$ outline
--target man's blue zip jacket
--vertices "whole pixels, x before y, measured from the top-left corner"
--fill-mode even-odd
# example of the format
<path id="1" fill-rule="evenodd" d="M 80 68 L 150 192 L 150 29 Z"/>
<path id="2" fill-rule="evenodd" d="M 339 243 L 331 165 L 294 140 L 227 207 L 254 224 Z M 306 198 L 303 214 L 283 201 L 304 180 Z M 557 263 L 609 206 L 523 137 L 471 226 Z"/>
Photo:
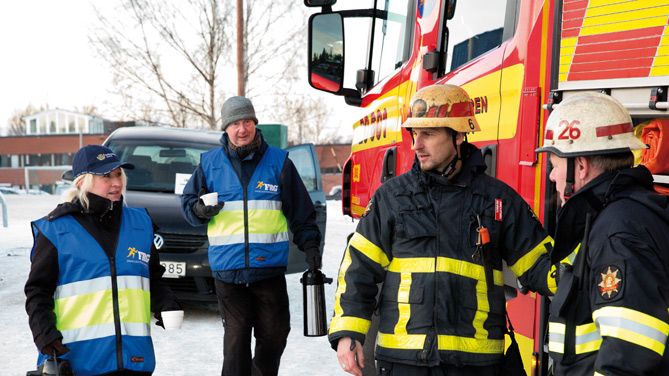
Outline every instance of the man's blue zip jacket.
<path id="1" fill-rule="evenodd" d="M 286 157 L 281 168 L 279 183 L 280 191 L 281 209 L 287 221 L 289 230 L 293 233 L 292 241 L 303 251 L 311 246 L 319 247 L 321 239 L 321 235 L 315 221 L 316 215 L 312 201 L 293 163 Z M 255 171 L 270 146 L 265 142 L 260 129 L 255 129 L 261 140 L 260 145 L 257 150 L 251 153 L 241 160 L 235 151 L 229 147 L 229 140 L 227 134 L 223 134 L 221 138 L 221 149 L 229 161 L 244 190 L 246 190 Z M 202 188 L 207 189 L 207 176 L 201 165 L 198 166 L 184 189 L 182 197 L 182 211 L 186 220 L 193 226 L 202 226 L 207 225 L 209 221 L 198 217 L 193 213 L 192 208 L 198 200 Z M 285 266 L 262 268 L 247 267 L 239 269 L 213 271 L 213 276 L 217 279 L 227 283 L 246 284 L 281 275 L 285 272 Z"/>

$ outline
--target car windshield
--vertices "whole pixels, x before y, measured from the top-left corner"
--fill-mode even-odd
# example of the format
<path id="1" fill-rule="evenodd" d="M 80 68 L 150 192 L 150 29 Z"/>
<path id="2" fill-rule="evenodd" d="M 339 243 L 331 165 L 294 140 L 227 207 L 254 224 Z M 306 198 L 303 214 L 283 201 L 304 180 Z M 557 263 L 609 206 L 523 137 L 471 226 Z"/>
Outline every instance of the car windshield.
<path id="1" fill-rule="evenodd" d="M 201 154 L 215 145 L 184 145 L 176 142 L 162 143 L 147 141 L 143 143 L 134 142 L 126 142 L 119 140 L 110 142 L 107 146 L 115 152 L 122 161 L 132 163 L 136 168 L 125 170 L 128 177 L 127 190 L 169 192 L 176 193 L 180 193 L 179 185 L 184 184 L 188 179 L 199 163 Z"/>

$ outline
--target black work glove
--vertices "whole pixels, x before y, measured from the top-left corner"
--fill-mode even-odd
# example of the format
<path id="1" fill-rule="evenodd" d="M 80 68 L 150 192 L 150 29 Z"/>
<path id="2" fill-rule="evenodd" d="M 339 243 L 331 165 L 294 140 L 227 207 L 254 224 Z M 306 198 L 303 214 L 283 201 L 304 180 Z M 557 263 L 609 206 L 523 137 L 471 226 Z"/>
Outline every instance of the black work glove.
<path id="1" fill-rule="evenodd" d="M 312 246 L 305 247 L 306 261 L 309 267 L 309 270 L 316 270 L 321 268 L 321 257 L 320 248 L 317 246 L 310 245 Z"/>
<path id="2" fill-rule="evenodd" d="M 155 325 L 156 325 L 165 329 L 164 324 L 162 320 L 162 317 L 161 312 L 156 312 L 154 313 L 154 317 L 156 320 Z"/>
<path id="3" fill-rule="evenodd" d="M 198 199 L 198 200 L 193 207 L 193 213 L 198 217 L 202 219 L 208 220 L 212 218 L 218 214 L 223 207 L 225 203 L 220 202 L 216 205 L 211 205 L 209 206 L 205 205 L 202 199 Z M 198 195 L 200 197 L 208 192 L 202 187 Z"/>
<path id="4" fill-rule="evenodd" d="M 65 354 L 70 351 L 68 348 L 63 345 L 61 339 L 57 339 L 52 342 L 44 346 L 41 350 L 42 353 L 48 356 L 49 356 L 53 357 L 55 352 L 56 356 L 60 356 Z"/>

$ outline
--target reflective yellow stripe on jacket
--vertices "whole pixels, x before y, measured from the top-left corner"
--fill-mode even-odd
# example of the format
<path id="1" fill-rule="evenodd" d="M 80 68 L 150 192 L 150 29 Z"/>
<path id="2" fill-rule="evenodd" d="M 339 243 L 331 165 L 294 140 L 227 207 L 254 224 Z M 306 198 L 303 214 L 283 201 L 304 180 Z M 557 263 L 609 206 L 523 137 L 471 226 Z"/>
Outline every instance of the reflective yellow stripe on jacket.
<path id="1" fill-rule="evenodd" d="M 54 310 L 57 318 L 57 327 L 63 336 L 63 342 L 67 343 L 98 338 L 115 335 L 111 277 L 102 277 L 89 280 L 80 281 L 58 286 L 54 294 L 55 305 Z M 122 335 L 148 336 L 150 332 L 150 280 L 144 277 L 136 276 L 117 276 L 119 311 Z"/>
<path id="2" fill-rule="evenodd" d="M 383 268 L 387 267 L 389 263 L 387 256 L 382 250 L 359 233 L 355 232 L 351 238 L 347 247 L 340 267 L 340 271 L 338 277 L 338 286 L 335 298 L 334 311 L 334 315 L 331 321 L 329 333 L 345 330 L 357 332 L 366 335 L 371 324 L 371 320 L 352 316 L 343 316 L 344 314 L 340 299 L 342 294 L 346 291 L 347 287 L 345 275 L 352 262 L 350 251 L 351 246 L 355 247 L 361 253 L 374 262 L 378 264 Z"/>
<path id="3" fill-rule="evenodd" d="M 602 336 L 614 338 L 632 343 L 646 348 L 657 353 L 661 356 L 664 354 L 666 341 L 669 334 L 669 324 L 645 313 L 624 307 L 607 306 L 593 311 L 593 318 L 598 326 Z"/>
<path id="4" fill-rule="evenodd" d="M 250 243 L 257 243 L 270 244 L 289 240 L 287 221 L 282 211 L 282 201 L 262 200 L 247 200 L 248 210 L 248 233 Z M 231 201 L 225 203 L 221 211 L 209 222 L 208 235 L 210 245 L 214 246 L 244 243 L 244 201 Z"/>
<path id="5" fill-rule="evenodd" d="M 426 338 L 425 334 L 408 334 L 406 326 L 411 316 L 409 297 L 413 273 L 431 273 L 440 272 L 453 274 L 476 280 L 477 311 L 475 315 L 473 325 L 475 329 L 474 338 L 445 335 L 438 335 L 438 346 L 439 350 L 463 351 L 473 353 L 499 354 L 503 352 L 504 346 L 504 340 L 488 339 L 488 331 L 483 327 L 488 315 L 489 307 L 485 271 L 482 265 L 446 257 L 437 257 L 435 266 L 435 257 L 400 258 L 396 257 L 389 261 L 385 253 L 377 246 L 356 232 L 351 239 L 343 259 L 338 278 L 338 288 L 335 300 L 335 314 L 331 322 L 330 333 L 345 330 L 359 332 L 366 335 L 370 325 L 369 320 L 350 316 L 343 316 L 344 312 L 340 300 L 341 296 L 346 290 L 345 272 L 351 265 L 350 245 L 382 268 L 387 268 L 387 272 L 400 273 L 400 279 L 397 300 L 399 316 L 394 327 L 394 333 L 379 333 L 377 339 L 379 346 L 387 348 L 402 349 L 422 349 Z M 503 286 L 503 273 L 499 270 L 493 270 L 494 285 Z"/>

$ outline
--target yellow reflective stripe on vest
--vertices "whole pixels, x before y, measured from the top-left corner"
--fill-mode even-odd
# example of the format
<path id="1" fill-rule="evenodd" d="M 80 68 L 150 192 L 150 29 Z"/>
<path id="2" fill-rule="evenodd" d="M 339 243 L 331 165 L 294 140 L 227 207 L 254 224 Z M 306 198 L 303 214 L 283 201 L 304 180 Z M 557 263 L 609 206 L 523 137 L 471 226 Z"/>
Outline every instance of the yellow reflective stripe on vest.
<path id="1" fill-rule="evenodd" d="M 250 243 L 275 243 L 289 240 L 287 221 L 281 209 L 282 205 L 280 201 L 262 200 L 251 200 L 247 202 L 248 208 L 248 232 Z M 226 202 L 221 211 L 209 221 L 208 230 L 209 244 L 215 246 L 245 243 L 244 212 L 243 201 Z"/>
<path id="2" fill-rule="evenodd" d="M 107 337 L 115 335 L 115 325 L 112 321 L 112 323 L 98 325 L 76 329 L 66 330 L 61 330 L 61 334 L 63 335 L 63 343 L 67 344 L 72 342 L 88 340 Z M 130 323 L 121 323 L 121 335 L 140 336 L 150 336 L 150 328 L 148 324 Z"/>
<path id="3" fill-rule="evenodd" d="M 669 324 L 645 313 L 628 308 L 620 307 L 607 306 L 594 311 L 593 318 L 599 327 L 601 335 L 633 343 L 653 351 L 663 356 L 668 334 L 669 336 Z"/>
<path id="4" fill-rule="evenodd" d="M 483 266 L 465 261 L 444 257 L 438 257 L 436 271 L 441 272 L 445 272 L 462 276 L 486 283 L 485 272 Z M 399 273 L 403 272 L 420 273 L 435 273 L 434 257 L 401 258 L 395 257 L 390 263 L 387 271 Z M 493 273 L 494 284 L 498 286 L 503 286 L 504 281 L 502 272 L 494 268 Z"/>
<path id="5" fill-rule="evenodd" d="M 246 203 L 249 210 L 282 210 L 282 201 L 264 200 L 250 200 Z M 237 201 L 228 201 L 224 203 L 224 207 L 220 211 L 243 211 L 244 207 L 244 200 L 239 200 Z"/>
<path id="6" fill-rule="evenodd" d="M 54 296 L 54 309 L 57 319 L 57 328 L 61 331 L 82 332 L 80 330 L 88 327 L 101 326 L 114 323 L 113 310 L 113 299 L 111 285 L 111 277 L 103 277 L 59 286 Z M 148 278 L 136 276 L 118 276 L 117 281 L 121 324 L 138 323 L 149 326 L 150 321 L 150 282 Z M 97 338 L 88 333 L 85 338 Z M 74 334 L 70 338 L 77 338 Z M 96 329 L 90 330 L 97 333 Z"/>
<path id="7" fill-rule="evenodd" d="M 371 260 L 375 262 L 385 269 L 390 263 L 387 256 L 380 247 L 377 246 L 359 233 L 355 232 L 352 237 L 349 244 L 362 253 Z"/>
<path id="8" fill-rule="evenodd" d="M 504 347 L 504 340 L 484 339 L 480 339 L 447 335 L 438 335 L 438 349 L 442 351 L 459 351 L 471 353 L 490 354 L 499 354 L 503 353 Z M 379 332 L 377 338 L 377 342 L 378 346 L 392 349 L 401 349 L 418 350 L 423 349 L 426 335 L 422 334 L 391 334 Z"/>
<path id="9" fill-rule="evenodd" d="M 553 239 L 549 236 L 548 236 L 543 240 L 529 252 L 527 253 L 518 260 L 513 265 L 509 265 L 509 269 L 517 276 L 521 276 L 524 274 L 534 265 L 541 255 L 546 254 L 548 251 L 545 245 L 547 243 L 553 243 Z"/>
<path id="10" fill-rule="evenodd" d="M 575 330 L 575 354 L 582 354 L 590 352 L 598 351 L 601 345 L 602 339 L 595 323 L 594 322 L 577 326 Z M 549 351 L 564 354 L 564 346 L 566 326 L 562 323 L 553 322 L 549 322 Z"/>

